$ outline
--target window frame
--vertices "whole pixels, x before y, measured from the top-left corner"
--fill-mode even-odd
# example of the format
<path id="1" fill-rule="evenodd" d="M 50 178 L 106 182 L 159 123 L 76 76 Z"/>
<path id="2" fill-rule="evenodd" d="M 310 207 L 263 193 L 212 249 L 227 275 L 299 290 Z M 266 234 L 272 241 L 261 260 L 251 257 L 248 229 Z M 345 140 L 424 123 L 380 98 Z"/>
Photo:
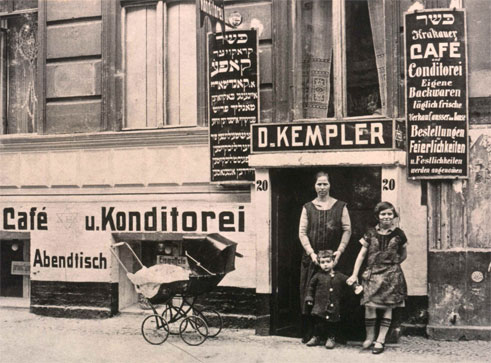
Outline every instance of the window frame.
<path id="1" fill-rule="evenodd" d="M 0 12 L 0 32 L 2 32 L 0 39 L 0 135 L 28 135 L 38 133 L 41 126 L 39 122 L 38 111 L 33 115 L 34 119 L 33 129 L 32 132 L 23 132 L 8 134 L 8 112 L 9 104 L 8 100 L 9 94 L 8 66 L 7 47 L 5 43 L 5 38 L 3 33 L 7 32 L 8 28 L 6 24 L 7 19 L 29 14 L 36 14 L 38 25 L 38 32 L 37 36 L 39 40 L 40 26 L 39 27 L 40 20 L 39 18 L 40 14 L 39 7 L 37 8 L 33 8 L 18 10 L 11 10 L 4 12 Z M 39 108 L 42 101 L 39 96 L 38 77 L 39 72 L 34 77 L 34 87 L 37 97 L 37 108 Z M 41 52 L 41 44 L 38 39 L 39 48 L 36 63 L 39 68 L 39 59 Z"/>
<path id="2" fill-rule="evenodd" d="M 385 109 L 383 115 L 372 115 L 348 116 L 347 96 L 346 35 L 346 0 L 332 0 L 332 15 L 333 67 L 333 93 L 334 117 L 308 118 L 301 117 L 303 110 L 302 61 L 299 49 L 299 31 L 295 30 L 301 26 L 301 19 L 298 10 L 298 0 L 289 0 L 288 9 L 290 23 L 289 30 L 291 35 L 290 46 L 294 53 L 291 63 L 292 74 L 291 81 L 292 87 L 290 121 L 306 121 L 319 120 L 332 122 L 345 120 L 350 121 L 368 119 L 391 119 L 401 117 L 403 109 L 402 98 L 403 84 L 398 80 L 403 69 L 397 59 L 397 55 L 402 56 L 402 50 L 400 46 L 401 39 L 400 14 L 400 3 L 383 0 L 383 4 L 385 24 L 386 86 L 387 97 Z M 281 0 L 272 0 L 277 2 L 276 6 L 280 7 Z"/>
<path id="3" fill-rule="evenodd" d="M 199 9 L 195 1 L 183 0 L 119 0 L 119 41 L 120 69 L 123 76 L 120 86 L 120 107 L 121 113 L 119 130 L 127 132 L 132 131 L 156 131 L 174 129 L 186 129 L 207 126 L 206 117 L 202 111 L 206 107 L 206 79 L 201 76 L 206 69 L 201 66 L 206 60 L 206 44 L 204 43 L 206 39 L 205 26 L 200 27 Z M 143 6 L 155 5 L 156 9 L 157 27 L 157 36 L 163 39 L 162 46 L 158 48 L 157 63 L 162 62 L 162 68 L 158 71 L 157 87 L 157 125 L 145 127 L 132 127 L 127 125 L 126 76 L 126 61 L 125 32 L 126 12 L 128 8 L 145 7 Z M 196 9 L 195 25 L 194 27 L 196 39 L 196 60 L 195 58 L 196 74 L 195 94 L 196 96 L 196 123 L 191 125 L 181 124 L 169 124 L 167 112 L 167 72 L 168 69 L 166 40 L 168 36 L 166 26 L 167 8 L 169 4 L 178 3 L 183 2 L 194 5 Z"/>

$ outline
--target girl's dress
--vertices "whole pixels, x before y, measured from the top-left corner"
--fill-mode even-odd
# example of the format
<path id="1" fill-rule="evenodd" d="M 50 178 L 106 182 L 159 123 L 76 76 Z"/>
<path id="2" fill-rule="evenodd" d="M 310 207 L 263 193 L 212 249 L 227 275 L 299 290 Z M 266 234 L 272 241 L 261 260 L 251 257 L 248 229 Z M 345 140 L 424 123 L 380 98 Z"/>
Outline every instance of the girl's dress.
<path id="1" fill-rule="evenodd" d="M 407 238 L 402 230 L 398 228 L 390 230 L 388 234 L 381 234 L 377 226 L 368 230 L 360 241 L 361 244 L 368 249 L 368 254 L 367 267 L 362 276 L 362 283 L 364 290 L 363 296 L 360 304 L 372 307 L 399 307 L 404 306 L 404 301 L 407 296 L 407 287 L 404 275 L 400 265 L 403 248 L 407 242 Z"/>

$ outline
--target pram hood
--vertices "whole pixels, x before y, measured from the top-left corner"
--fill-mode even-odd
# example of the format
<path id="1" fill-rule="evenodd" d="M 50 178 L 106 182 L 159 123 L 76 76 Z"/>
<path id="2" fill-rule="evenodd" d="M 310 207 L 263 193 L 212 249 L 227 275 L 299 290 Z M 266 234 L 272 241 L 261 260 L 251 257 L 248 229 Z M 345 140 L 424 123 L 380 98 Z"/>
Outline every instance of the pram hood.
<path id="1" fill-rule="evenodd" d="M 224 237 L 217 233 L 200 236 L 183 236 L 183 248 L 192 259 L 188 259 L 191 270 L 196 274 L 203 275 L 203 271 L 192 258 L 197 261 L 210 272 L 218 274 L 226 274 L 231 271 L 235 270 L 235 260 L 237 243 L 234 242 Z"/>

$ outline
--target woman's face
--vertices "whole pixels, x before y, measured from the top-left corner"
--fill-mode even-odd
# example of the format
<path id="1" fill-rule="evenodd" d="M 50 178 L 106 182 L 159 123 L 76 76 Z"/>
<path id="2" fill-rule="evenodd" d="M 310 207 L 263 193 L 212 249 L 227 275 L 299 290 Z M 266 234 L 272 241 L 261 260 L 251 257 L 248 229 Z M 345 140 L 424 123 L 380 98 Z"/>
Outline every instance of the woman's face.
<path id="1" fill-rule="evenodd" d="M 317 180 L 315 184 L 315 188 L 316 192 L 319 197 L 324 197 L 328 195 L 329 195 L 330 185 L 329 181 L 327 176 L 321 176 L 317 178 Z"/>
<path id="2" fill-rule="evenodd" d="M 392 209 L 386 209 L 381 211 L 380 211 L 378 216 L 380 225 L 384 227 L 388 227 L 391 226 L 393 221 L 395 217 L 394 213 Z"/>

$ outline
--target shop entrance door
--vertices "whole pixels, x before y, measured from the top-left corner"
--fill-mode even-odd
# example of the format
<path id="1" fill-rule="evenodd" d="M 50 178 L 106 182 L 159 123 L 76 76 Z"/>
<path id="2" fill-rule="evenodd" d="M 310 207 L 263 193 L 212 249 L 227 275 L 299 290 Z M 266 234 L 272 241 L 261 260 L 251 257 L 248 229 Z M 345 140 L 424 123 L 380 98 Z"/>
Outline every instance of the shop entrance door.
<path id="1" fill-rule="evenodd" d="M 272 264 L 273 272 L 273 290 L 272 333 L 276 335 L 293 336 L 300 336 L 300 312 L 299 289 L 300 263 L 303 249 L 298 238 L 298 225 L 303 204 L 314 199 L 316 195 L 314 188 L 314 178 L 316 173 L 322 169 L 329 173 L 331 186 L 330 195 L 337 199 L 347 202 L 352 225 L 352 235 L 347 248 L 341 259 L 337 269 L 344 274 L 350 275 L 357 255 L 360 249 L 359 240 L 367 226 L 376 224 L 373 215 L 373 209 L 381 197 L 381 167 L 327 167 L 325 168 L 309 168 L 279 169 L 271 171 L 272 204 L 273 258 Z M 346 321 L 342 325 L 346 327 L 345 338 L 350 339 L 362 339 L 364 333 L 363 320 L 363 312 L 359 305 L 359 297 L 354 295 L 348 295 L 348 300 L 342 305 L 346 310 L 344 314 Z"/>
<path id="2" fill-rule="evenodd" d="M 0 241 L 0 296 L 11 297 L 23 297 L 23 275 L 12 275 L 11 270 L 13 261 L 24 261 L 24 245 L 23 241 Z"/>

